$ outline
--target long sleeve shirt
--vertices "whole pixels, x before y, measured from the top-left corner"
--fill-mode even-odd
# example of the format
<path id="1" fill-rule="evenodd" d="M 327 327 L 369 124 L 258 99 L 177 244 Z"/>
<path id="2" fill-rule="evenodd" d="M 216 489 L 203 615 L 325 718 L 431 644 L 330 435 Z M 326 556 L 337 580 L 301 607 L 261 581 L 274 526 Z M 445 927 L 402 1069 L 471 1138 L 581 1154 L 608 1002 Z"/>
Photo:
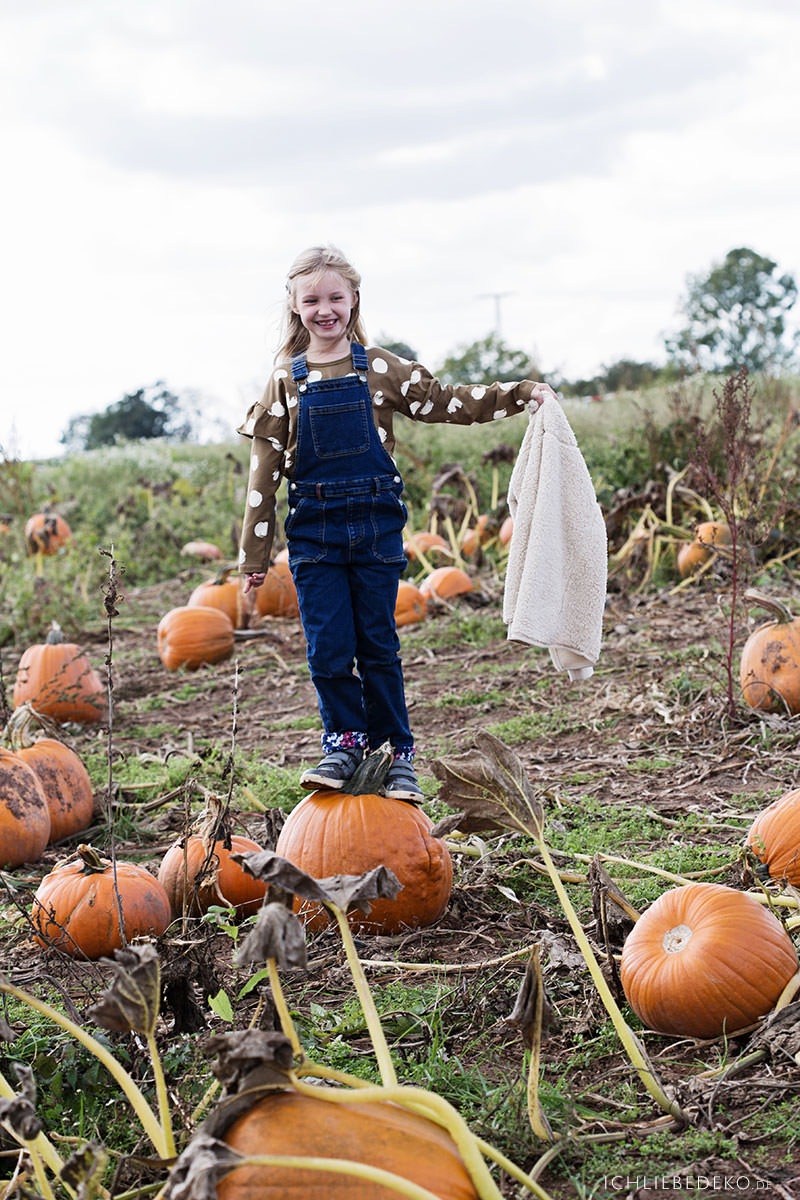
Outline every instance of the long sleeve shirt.
<path id="1" fill-rule="evenodd" d="M 431 423 L 482 424 L 522 412 L 531 397 L 534 382 L 529 380 L 481 385 L 444 385 L 421 363 L 408 361 L 380 347 L 367 347 L 369 364 L 368 377 L 375 424 L 384 447 L 391 456 L 395 446 L 393 419 L 397 412 L 410 419 Z M 297 438 L 298 398 L 290 362 L 279 362 L 273 370 L 261 399 L 252 405 L 237 432 L 252 440 L 249 477 L 239 556 L 239 570 L 244 574 L 267 572 L 275 530 L 276 494 L 282 478 L 293 478 Z M 350 355 L 339 360 L 323 363 L 308 362 L 309 381 L 346 376 L 354 371 Z"/>

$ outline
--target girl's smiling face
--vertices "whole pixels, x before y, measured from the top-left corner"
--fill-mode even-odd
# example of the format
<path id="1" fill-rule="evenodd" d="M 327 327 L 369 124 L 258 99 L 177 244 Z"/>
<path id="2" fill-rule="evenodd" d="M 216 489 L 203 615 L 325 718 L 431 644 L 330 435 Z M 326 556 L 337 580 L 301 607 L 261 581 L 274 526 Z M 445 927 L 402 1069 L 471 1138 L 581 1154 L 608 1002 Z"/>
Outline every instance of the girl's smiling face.
<path id="1" fill-rule="evenodd" d="M 349 349 L 347 329 L 356 296 L 344 279 L 336 271 L 328 270 L 319 275 L 298 277 L 295 282 L 292 307 L 310 336 L 308 355 L 312 358 L 332 360 L 347 353 Z"/>

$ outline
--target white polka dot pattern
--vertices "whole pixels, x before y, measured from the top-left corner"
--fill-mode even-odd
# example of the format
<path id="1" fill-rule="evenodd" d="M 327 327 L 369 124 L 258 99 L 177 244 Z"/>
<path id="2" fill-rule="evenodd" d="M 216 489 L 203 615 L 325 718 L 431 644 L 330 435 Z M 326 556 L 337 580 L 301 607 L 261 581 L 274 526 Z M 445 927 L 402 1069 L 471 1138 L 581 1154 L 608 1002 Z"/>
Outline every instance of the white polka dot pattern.
<path id="1" fill-rule="evenodd" d="M 248 502 L 251 507 L 257 508 L 263 503 L 263 496 L 262 492 L 254 488 L 250 492 L 248 498 Z"/>
<path id="2" fill-rule="evenodd" d="M 372 360 L 371 367 L 377 374 L 384 374 L 388 372 L 389 368 L 388 364 L 384 358 L 376 357 Z"/>
<path id="3" fill-rule="evenodd" d="M 269 526 L 268 522 L 257 522 L 254 527 L 254 533 L 256 537 L 263 539 L 268 535 L 269 530 Z"/>

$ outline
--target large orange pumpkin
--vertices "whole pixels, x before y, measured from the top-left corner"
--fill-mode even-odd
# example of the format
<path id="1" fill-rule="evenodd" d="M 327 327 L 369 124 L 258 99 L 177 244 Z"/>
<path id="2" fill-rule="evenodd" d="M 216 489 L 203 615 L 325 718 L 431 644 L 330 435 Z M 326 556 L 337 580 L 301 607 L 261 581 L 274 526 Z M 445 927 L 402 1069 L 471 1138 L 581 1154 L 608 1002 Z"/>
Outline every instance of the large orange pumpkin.
<path id="1" fill-rule="evenodd" d="M 695 883 L 676 887 L 665 893 L 639 918 L 623 946 L 620 971 L 621 980 L 628 1002 L 646 1026 L 661 1033 L 712 1039 L 748 1026 L 772 1009 L 783 988 L 798 968 L 797 954 L 789 936 L 774 915 L 746 893 L 714 883 Z"/>
<path id="2" fill-rule="evenodd" d="M 774 613 L 774 619 L 756 628 L 749 636 L 742 651 L 740 666 L 740 682 L 744 699 L 750 707 L 761 711 L 796 714 L 800 712 L 800 618 L 795 618 L 783 603 L 754 590 L 748 590 L 744 597 Z"/>
<path id="3" fill-rule="evenodd" d="M 50 512 L 36 513 L 27 520 L 24 530 L 24 536 L 27 549 L 30 554 L 52 555 L 72 540 L 72 532 L 69 525 L 65 519 L 56 513 Z"/>
<path id="4" fill-rule="evenodd" d="M 794 886 L 800 886 L 800 789 L 794 789 L 787 792 L 763 810 L 752 823 L 747 836 L 747 844 L 759 860 L 767 866 L 770 876 L 775 879 L 785 879 Z"/>
<path id="5" fill-rule="evenodd" d="M 255 590 L 255 600 L 256 610 L 260 616 L 299 617 L 299 608 L 294 581 L 287 561 L 280 560 L 274 562 L 268 569 L 264 583 Z"/>
<path id="6" fill-rule="evenodd" d="M 50 723 L 43 720 L 30 705 L 24 705 L 13 713 L 5 732 L 6 739 L 19 758 L 34 770 L 41 784 L 50 813 L 50 842 L 56 842 L 85 830 L 91 822 L 94 806 L 92 784 L 83 762 L 77 753 L 57 738 L 34 732 L 34 728 L 38 723 L 40 730 Z"/>
<path id="7" fill-rule="evenodd" d="M 36 941 L 43 946 L 55 946 L 69 955 L 94 960 L 111 954 L 122 947 L 115 879 L 118 888 L 126 941 L 143 936 L 160 937 L 170 923 L 170 904 L 163 887 L 144 866 L 118 861 L 115 873 L 110 862 L 103 859 L 89 846 L 79 846 L 76 858 L 59 865 L 43 879 L 34 897 L 31 917 L 36 930 Z"/>
<path id="8" fill-rule="evenodd" d="M 202 606 L 218 608 L 227 615 L 236 630 L 247 626 L 250 609 L 249 600 L 250 592 L 246 598 L 243 593 L 243 579 L 239 576 L 231 576 L 230 570 L 224 570 L 215 577 L 200 584 L 193 590 L 187 603 L 189 607 Z"/>
<path id="9" fill-rule="evenodd" d="M 732 540 L 731 531 L 727 522 L 707 521 L 696 525 L 694 540 L 683 544 L 678 552 L 677 563 L 679 574 L 684 578 L 694 573 L 700 565 L 709 560 L 714 553 L 716 547 L 730 547 Z"/>
<path id="10" fill-rule="evenodd" d="M 157 629 L 157 643 L 159 656 L 164 666 L 169 670 L 176 670 L 182 667 L 193 671 L 206 663 L 214 663 L 230 656 L 234 647 L 234 627 L 229 617 L 218 608 L 197 605 L 178 607 L 171 610 L 162 617 Z"/>
<path id="11" fill-rule="evenodd" d="M 398 1105 L 382 1102 L 338 1103 L 289 1091 L 277 1091 L 262 1099 L 236 1119 L 224 1134 L 224 1142 L 244 1156 L 273 1155 L 346 1159 L 381 1168 L 423 1187 L 442 1200 L 477 1200 L 478 1193 L 449 1134 L 435 1123 Z M 323 1197 L 327 1200 L 386 1200 L 399 1194 L 371 1181 L 348 1174 L 275 1166 L 240 1166 L 223 1177 L 217 1185 L 218 1200 L 283 1200 L 287 1197 Z"/>
<path id="12" fill-rule="evenodd" d="M 222 839 L 211 842 L 199 834 L 191 834 L 185 843 L 179 840 L 168 849 L 160 865 L 158 877 L 168 896 L 174 918 L 181 916 L 185 905 L 188 915 L 197 915 L 207 912 L 211 905 L 222 905 L 235 908 L 238 917 L 246 917 L 260 908 L 267 889 L 266 883 L 247 874 L 240 865 L 232 860 L 231 854 L 260 850 L 258 843 L 242 835 L 231 835 L 231 848 L 227 849 Z M 207 867 L 200 882 L 196 881 L 207 862 Z"/>
<path id="13" fill-rule="evenodd" d="M 27 862 L 36 862 L 41 856 L 50 838 L 50 813 L 45 795 L 36 773 L 10 749 L 0 747 L 0 866 L 13 868 Z"/>
<path id="14" fill-rule="evenodd" d="M 440 917 L 448 904 L 452 885 L 452 861 L 444 840 L 430 836 L 432 822 L 422 810 L 404 801 L 388 798 L 376 793 L 381 766 L 379 754 L 367 758 L 348 784 L 348 791 L 321 789 L 310 794 L 289 814 L 277 841 L 276 852 L 318 880 L 338 874 L 358 875 L 383 864 L 394 872 L 403 887 L 394 898 L 373 900 L 369 915 L 356 910 L 348 916 L 353 929 L 385 933 L 429 925 Z M 296 905 L 302 920 L 312 932 L 325 927 L 330 919 L 321 904 L 307 902 Z"/>
<path id="15" fill-rule="evenodd" d="M 84 723 L 99 722 L 103 716 L 106 704 L 106 691 L 87 654 L 78 644 L 64 641 L 60 627 L 54 622 L 45 642 L 30 647 L 24 651 L 18 667 L 13 693 L 14 706 L 18 707 L 27 702 L 31 703 L 37 712 L 61 722 L 72 721 Z"/>
<path id="16" fill-rule="evenodd" d="M 436 569 L 420 583 L 420 590 L 425 597 L 433 596 L 443 599 L 450 599 L 456 596 L 469 593 L 474 590 L 473 582 L 463 570 L 454 566 L 443 566 Z"/>
<path id="17" fill-rule="evenodd" d="M 395 624 L 399 627 L 424 621 L 427 611 L 427 601 L 425 595 L 411 581 L 401 580 L 398 586 L 398 591 L 395 609 Z"/>

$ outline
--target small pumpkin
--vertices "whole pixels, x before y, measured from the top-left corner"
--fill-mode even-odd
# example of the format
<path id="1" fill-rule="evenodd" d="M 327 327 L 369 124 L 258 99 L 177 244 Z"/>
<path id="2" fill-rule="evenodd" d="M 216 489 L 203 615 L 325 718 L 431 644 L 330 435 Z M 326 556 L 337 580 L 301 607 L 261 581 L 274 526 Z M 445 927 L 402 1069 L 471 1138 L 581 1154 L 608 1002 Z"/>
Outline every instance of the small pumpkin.
<path id="1" fill-rule="evenodd" d="M 125 937 L 128 942 L 141 936 L 160 937 L 170 923 L 170 904 L 162 885 L 143 865 L 117 861 L 116 869 L 90 846 L 81 845 L 74 858 L 60 864 L 43 879 L 34 897 L 31 918 L 36 931 L 35 939 L 41 946 L 58 948 L 71 956 L 95 960 L 112 954 L 123 945 L 119 916 L 121 906 Z M 118 907 L 115 879 L 119 895 Z"/>
<path id="2" fill-rule="evenodd" d="M 772 1009 L 784 987 L 798 969 L 797 954 L 789 936 L 775 916 L 750 895 L 717 883 L 694 883 L 676 887 L 663 894 L 641 916 L 626 939 L 621 956 L 620 977 L 627 1000 L 646 1026 L 661 1033 L 711 1039 L 747 1027 Z"/>
<path id="3" fill-rule="evenodd" d="M 696 527 L 693 541 L 684 543 L 679 549 L 677 557 L 677 565 L 680 576 L 684 578 L 694 573 L 700 566 L 711 558 L 717 547 L 729 547 L 732 543 L 732 537 L 729 525 L 725 522 L 709 521 L 699 523 Z"/>
<path id="4" fill-rule="evenodd" d="M 106 705 L 106 690 L 83 648 L 78 644 L 64 641 L 62 632 L 58 624 L 54 622 L 44 643 L 34 645 L 25 650 L 18 666 L 13 693 L 14 706 L 18 707 L 27 702 L 32 704 L 37 712 L 61 722 L 95 723 L 102 719 Z"/>
<path id="5" fill-rule="evenodd" d="M 513 518 L 509 515 L 504 519 L 499 528 L 498 537 L 500 543 L 505 546 L 509 544 L 512 538 L 514 523 Z"/>
<path id="6" fill-rule="evenodd" d="M 50 838 L 50 813 L 44 792 L 36 773 L 12 750 L 0 746 L 0 866 L 14 868 L 26 862 L 36 862 L 41 856 Z"/>
<path id="7" fill-rule="evenodd" d="M 464 558 L 471 558 L 476 554 L 481 544 L 481 539 L 479 531 L 476 527 L 472 527 L 465 530 L 460 540 L 460 552 Z"/>
<path id="8" fill-rule="evenodd" d="M 439 1125 L 396 1104 L 372 1101 L 342 1104 L 287 1090 L 272 1092 L 236 1118 L 223 1135 L 224 1142 L 243 1156 L 267 1155 L 342 1158 L 381 1168 L 426 1189 L 441 1200 L 478 1200 L 479 1194 L 450 1135 Z M 395 1193 L 380 1185 L 351 1174 L 276 1166 L 237 1166 L 219 1180 L 216 1192 L 218 1200 L 283 1200 L 286 1196 L 323 1197 L 327 1200 L 372 1200 Z"/>
<path id="9" fill-rule="evenodd" d="M 244 580 L 239 576 L 232 576 L 230 569 L 225 569 L 211 579 L 205 581 L 194 588 L 187 602 L 188 606 L 202 606 L 218 608 L 228 616 L 235 629 L 246 628 L 251 610 L 249 602 L 250 593 L 245 597 L 243 590 Z"/>
<path id="10" fill-rule="evenodd" d="M 259 844 L 246 836 L 229 834 L 224 823 L 222 801 L 212 794 L 207 801 L 207 807 L 195 831 L 187 838 L 176 841 L 167 851 L 160 865 L 158 877 L 168 896 L 173 916 L 180 917 L 185 909 L 189 915 L 202 915 L 214 904 L 233 907 L 240 918 L 250 915 L 260 908 L 267 890 L 266 883 L 249 875 L 231 858 L 232 854 L 261 850 Z"/>
<path id="11" fill-rule="evenodd" d="M 437 568 L 423 580 L 419 589 L 426 598 L 433 596 L 442 599 L 450 599 L 456 596 L 471 593 L 474 589 L 474 584 L 468 575 L 460 568 L 448 565 Z"/>
<path id="12" fill-rule="evenodd" d="M 19 758 L 34 770 L 42 787 L 50 814 L 49 842 L 57 842 L 87 829 L 91 822 L 94 808 L 92 783 L 83 762 L 77 753 L 50 732 L 55 728 L 27 703 L 14 712 L 6 728 L 4 738 Z"/>
<path id="13" fill-rule="evenodd" d="M 800 618 L 793 617 L 786 605 L 753 589 L 745 591 L 745 598 L 773 613 L 774 619 L 759 626 L 750 634 L 743 648 L 740 663 L 740 682 L 745 702 L 752 708 L 760 711 L 796 714 L 800 712 Z"/>
<path id="14" fill-rule="evenodd" d="M 417 560 L 420 552 L 427 558 L 432 558 L 452 555 L 451 549 L 445 538 L 438 534 L 428 531 L 420 531 L 411 535 L 404 543 L 404 553 L 411 562 Z"/>
<path id="15" fill-rule="evenodd" d="M 800 789 L 794 789 L 787 792 L 764 809 L 753 821 L 747 835 L 747 844 L 754 854 L 767 868 L 771 877 L 777 880 L 784 879 L 793 886 L 800 886 Z"/>
<path id="16" fill-rule="evenodd" d="M 181 549 L 181 555 L 197 558 L 201 561 L 206 562 L 221 560 L 223 556 L 220 548 L 215 544 L 207 541 L 199 540 L 195 540 L 185 543 Z"/>
<path id="17" fill-rule="evenodd" d="M 293 577 L 287 561 L 281 559 L 275 561 L 268 569 L 264 583 L 255 590 L 255 602 L 256 610 L 260 616 L 299 617 L 299 606 Z"/>
<path id="18" fill-rule="evenodd" d="M 431 819 L 415 805 L 378 794 L 387 765 L 386 757 L 378 752 L 367 756 L 347 785 L 347 791 L 320 789 L 305 797 L 287 817 L 277 841 L 275 852 L 317 879 L 339 874 L 358 875 L 383 864 L 394 872 L 403 887 L 393 898 L 373 901 L 368 915 L 356 910 L 347 917 L 353 929 L 390 934 L 405 929 L 430 925 L 444 913 L 451 893 L 453 872 L 450 854 L 443 839 L 431 836 Z M 295 904 L 302 921 L 312 932 L 326 927 L 329 917 L 321 905 L 309 901 Z"/>
<path id="19" fill-rule="evenodd" d="M 211 664 L 230 656 L 234 648 L 234 627 L 229 617 L 218 608 L 197 605 L 174 608 L 162 617 L 157 628 L 157 644 L 159 657 L 167 670 L 176 670 L 182 667 L 192 671 L 207 663 Z"/>
<path id="20" fill-rule="evenodd" d="M 56 512 L 41 512 L 31 516 L 27 521 L 24 530 L 25 543 L 29 554 L 52 555 L 72 541 L 72 531 L 67 521 Z"/>
<path id="21" fill-rule="evenodd" d="M 399 627 L 423 621 L 427 613 L 427 600 L 424 594 L 411 581 L 401 580 L 398 586 L 398 591 L 395 609 L 395 624 Z"/>

